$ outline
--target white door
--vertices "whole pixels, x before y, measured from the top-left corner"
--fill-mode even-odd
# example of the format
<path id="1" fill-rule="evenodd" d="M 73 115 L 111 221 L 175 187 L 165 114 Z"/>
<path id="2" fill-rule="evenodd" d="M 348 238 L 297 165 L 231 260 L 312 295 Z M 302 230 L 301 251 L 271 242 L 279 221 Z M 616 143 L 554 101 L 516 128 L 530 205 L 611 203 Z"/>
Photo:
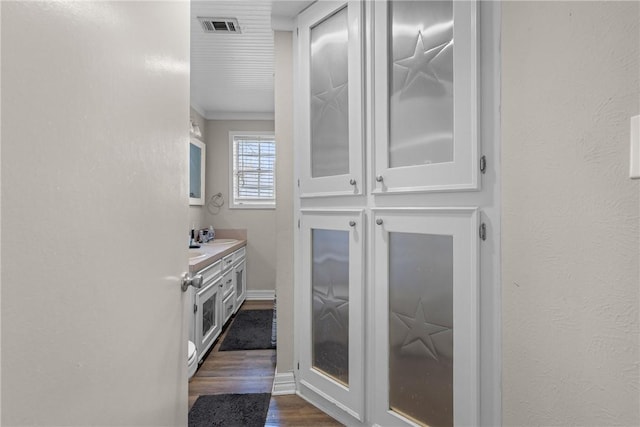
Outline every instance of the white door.
<path id="1" fill-rule="evenodd" d="M 220 334 L 222 327 L 222 282 L 223 278 L 219 278 L 211 282 L 196 293 L 195 301 L 196 319 L 195 325 L 196 329 L 196 344 L 199 360 L 203 360 L 206 353 L 215 340 Z"/>
<path id="2" fill-rule="evenodd" d="M 479 185 L 478 155 L 477 14 L 475 1 L 455 1 L 423 2 L 401 1 L 390 2 L 379 1 L 374 3 L 375 111 L 375 194 L 415 192 L 475 190 Z"/>
<path id="3" fill-rule="evenodd" d="M 375 367 L 375 411 L 374 418 L 379 425 L 397 426 L 404 425 L 478 425 L 478 331 L 478 277 L 479 265 L 478 210 L 470 208 L 417 208 L 413 209 L 377 208 L 374 215 L 375 303 L 374 315 Z"/>
<path id="4" fill-rule="evenodd" d="M 187 328 L 179 277 L 187 268 L 188 188 L 187 156 L 189 139 L 189 2 L 134 2 L 1 2 L 2 53 L 2 360 L 2 425 L 187 425 Z"/>
<path id="5" fill-rule="evenodd" d="M 234 268 L 235 280 L 235 306 L 234 311 L 237 312 L 244 301 L 246 296 L 246 276 L 245 272 L 246 268 L 246 260 L 242 259 Z"/>
<path id="6" fill-rule="evenodd" d="M 314 4 L 300 14 L 298 20 L 299 42 L 298 47 L 300 84 L 302 89 L 301 98 L 300 126 L 302 135 L 300 157 L 300 197 L 343 196 L 362 194 L 364 189 L 363 181 L 362 80 L 363 61 L 362 30 L 363 9 L 360 1 L 324 1 Z"/>
<path id="7" fill-rule="evenodd" d="M 309 210 L 301 210 L 302 278 L 300 308 L 304 315 L 301 320 L 299 333 L 301 338 L 299 375 L 300 385 L 304 390 L 318 394 L 360 421 L 364 420 L 364 335 L 363 266 L 365 225 L 363 210 Z"/>

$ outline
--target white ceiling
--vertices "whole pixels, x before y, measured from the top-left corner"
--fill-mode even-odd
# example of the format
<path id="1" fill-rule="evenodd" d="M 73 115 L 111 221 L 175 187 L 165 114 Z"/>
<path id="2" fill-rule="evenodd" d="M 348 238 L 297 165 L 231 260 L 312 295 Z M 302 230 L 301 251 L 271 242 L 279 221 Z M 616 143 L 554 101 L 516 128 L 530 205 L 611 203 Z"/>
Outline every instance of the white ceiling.
<path id="1" fill-rule="evenodd" d="M 273 79 L 274 45 L 273 41 L 272 14 L 275 28 L 284 29 L 289 22 L 292 28 L 292 18 L 313 1 L 249 0 L 209 0 L 209 1 L 191 1 L 191 105 L 205 117 L 211 119 L 256 118 L 271 118 L 274 110 Z M 237 18 L 242 34 L 215 34 L 203 32 L 197 17 Z"/>

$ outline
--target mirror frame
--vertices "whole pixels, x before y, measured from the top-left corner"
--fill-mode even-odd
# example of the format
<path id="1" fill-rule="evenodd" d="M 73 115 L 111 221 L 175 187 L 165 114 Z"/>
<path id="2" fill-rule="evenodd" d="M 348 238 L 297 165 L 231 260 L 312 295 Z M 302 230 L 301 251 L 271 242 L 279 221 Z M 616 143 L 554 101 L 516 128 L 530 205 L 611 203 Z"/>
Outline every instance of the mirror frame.
<path id="1" fill-rule="evenodd" d="M 188 175 L 189 183 L 189 205 L 196 205 L 203 206 L 205 199 L 205 178 L 206 156 L 206 145 L 201 141 L 197 139 L 192 137 L 190 138 L 189 153 L 189 177 Z M 201 197 L 195 198 L 190 196 L 191 192 L 191 149 L 191 145 L 197 146 L 201 151 L 201 170 L 200 177 Z"/>

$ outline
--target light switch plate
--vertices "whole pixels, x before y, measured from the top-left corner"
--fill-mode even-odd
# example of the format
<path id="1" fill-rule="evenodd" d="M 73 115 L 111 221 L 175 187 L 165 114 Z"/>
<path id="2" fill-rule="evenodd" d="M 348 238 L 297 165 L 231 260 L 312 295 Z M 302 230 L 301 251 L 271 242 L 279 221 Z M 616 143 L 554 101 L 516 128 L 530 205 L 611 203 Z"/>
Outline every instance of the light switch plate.
<path id="1" fill-rule="evenodd" d="M 630 179 L 640 179 L 640 116 L 632 116 L 630 122 Z"/>

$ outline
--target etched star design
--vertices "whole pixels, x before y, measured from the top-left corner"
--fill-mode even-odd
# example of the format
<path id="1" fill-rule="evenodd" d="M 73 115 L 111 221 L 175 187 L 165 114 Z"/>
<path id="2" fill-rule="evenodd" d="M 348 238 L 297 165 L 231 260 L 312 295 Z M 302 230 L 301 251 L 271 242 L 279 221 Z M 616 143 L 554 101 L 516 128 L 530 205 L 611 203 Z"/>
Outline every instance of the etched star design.
<path id="1" fill-rule="evenodd" d="M 319 99 L 322 103 L 319 115 L 324 115 L 325 111 L 329 108 L 333 109 L 339 113 L 343 112 L 338 98 L 347 86 L 347 82 L 337 86 L 334 86 L 333 80 L 331 75 L 329 75 L 329 89 L 314 96 Z"/>
<path id="2" fill-rule="evenodd" d="M 402 314 L 394 313 L 408 329 L 408 331 L 401 346 L 402 349 L 415 342 L 420 342 L 424 347 L 429 355 L 435 360 L 439 360 L 439 356 L 431 337 L 433 335 L 446 330 L 450 329 L 450 328 L 430 323 L 426 321 L 422 300 L 420 300 L 416 311 L 413 317 L 407 316 Z"/>
<path id="3" fill-rule="evenodd" d="M 322 303 L 321 310 L 318 316 L 320 321 L 328 317 L 332 317 L 340 327 L 343 327 L 342 318 L 339 311 L 342 307 L 348 305 L 348 300 L 342 297 L 335 296 L 334 291 L 334 286 L 333 281 L 331 281 L 325 294 L 318 290 L 314 290 L 314 296 L 318 298 Z"/>
<path id="4" fill-rule="evenodd" d="M 425 50 L 423 36 L 420 31 L 419 33 L 415 49 L 413 55 L 407 58 L 395 61 L 396 64 L 408 70 L 403 87 L 403 90 L 407 89 L 419 76 L 423 76 L 432 81 L 439 82 L 438 78 L 435 71 L 432 66 L 432 61 L 452 42 L 446 42 L 429 49 Z"/>

